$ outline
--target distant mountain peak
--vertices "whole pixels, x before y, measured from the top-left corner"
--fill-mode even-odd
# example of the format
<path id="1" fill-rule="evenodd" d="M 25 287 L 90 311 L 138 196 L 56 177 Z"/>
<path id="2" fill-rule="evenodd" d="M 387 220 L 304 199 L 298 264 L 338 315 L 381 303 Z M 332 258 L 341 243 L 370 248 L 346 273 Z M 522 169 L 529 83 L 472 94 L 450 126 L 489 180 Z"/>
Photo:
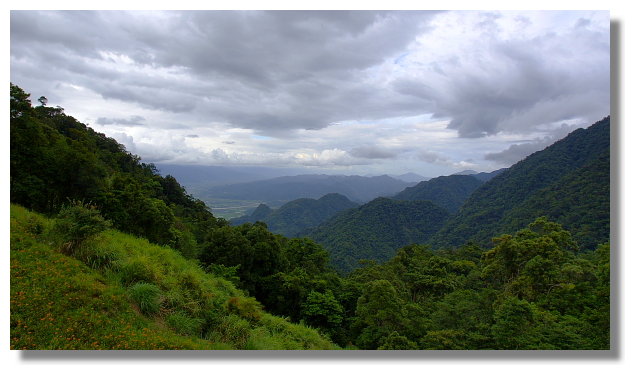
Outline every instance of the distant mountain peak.
<path id="1" fill-rule="evenodd" d="M 419 200 L 428 200 L 445 209 L 451 212 L 456 212 L 460 207 L 468 198 L 483 182 L 474 176 L 470 175 L 452 175 L 450 176 L 442 176 L 431 179 L 427 181 L 423 181 L 413 187 L 409 187 L 392 197 L 398 200 L 414 201 Z"/>
<path id="2" fill-rule="evenodd" d="M 480 173 L 474 170 L 465 170 L 463 171 L 458 172 L 451 174 L 454 175 L 470 175 Z"/>

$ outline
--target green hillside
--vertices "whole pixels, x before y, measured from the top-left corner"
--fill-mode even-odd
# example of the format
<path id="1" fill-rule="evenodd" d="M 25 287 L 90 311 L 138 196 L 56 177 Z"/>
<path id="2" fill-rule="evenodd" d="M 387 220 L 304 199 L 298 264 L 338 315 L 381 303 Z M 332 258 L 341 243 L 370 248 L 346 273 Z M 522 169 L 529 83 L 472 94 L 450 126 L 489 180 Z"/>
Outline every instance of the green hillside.
<path id="1" fill-rule="evenodd" d="M 475 241 L 481 244 L 489 244 L 490 239 L 506 231 L 517 230 L 538 216 L 569 217 L 566 228 L 576 235 L 583 235 L 579 239 L 592 248 L 608 239 L 607 225 L 604 220 L 609 216 L 608 193 L 608 155 L 610 147 L 610 118 L 608 117 L 585 129 L 579 129 L 571 133 L 566 137 L 543 150 L 532 154 L 490 180 L 477 189 L 464 204 L 456 215 L 449 219 L 442 229 L 430 240 L 434 247 L 457 246 L 467 241 Z M 583 178 L 587 184 L 592 182 L 591 169 L 602 175 L 601 186 L 595 183 L 590 187 L 579 186 Z M 581 197 L 588 188 L 598 194 L 586 196 L 584 204 L 575 204 L 566 197 Z M 602 165 L 603 171 L 598 170 L 599 164 L 592 164 L 602 157 L 606 159 Z M 591 213 L 584 211 L 591 207 L 598 212 Z M 592 223 L 598 218 L 602 218 L 602 224 Z M 571 212 L 559 212 L 565 208 Z M 513 213 L 517 209 L 524 212 Z M 545 202 L 555 203 L 553 206 Z"/>
<path id="2" fill-rule="evenodd" d="M 564 176 L 553 184 L 532 194 L 521 204 L 515 207 L 504 215 L 500 223 L 502 233 L 508 233 L 528 225 L 533 217 L 546 216 L 551 220 L 562 224 L 564 228 L 568 229 L 576 240 L 582 250 L 594 249 L 598 244 L 609 241 L 610 233 L 610 157 L 607 151 L 594 160 Z"/>
<path id="3" fill-rule="evenodd" d="M 442 176 L 426 181 L 421 182 L 414 186 L 407 188 L 393 197 L 393 199 L 400 200 L 428 200 L 452 213 L 456 212 L 467 199 L 483 182 L 480 180 L 470 175 L 453 175 L 449 176 Z"/>
<path id="4" fill-rule="evenodd" d="M 11 202 L 42 213 L 54 214 L 71 201 L 90 202 L 97 206 L 106 219 L 110 220 L 115 228 L 134 235 L 144 237 L 154 243 L 170 246 L 191 257 L 196 257 L 197 244 L 203 240 L 204 234 L 209 228 L 225 225 L 224 221 L 216 219 L 209 211 L 203 202 L 188 195 L 183 187 L 171 176 L 161 177 L 153 165 L 141 162 L 139 157 L 128 152 L 123 145 L 81 123 L 71 116 L 65 114 L 63 109 L 43 106 L 32 107 L 28 93 L 11 84 L 10 155 Z"/>
<path id="5" fill-rule="evenodd" d="M 335 349 L 334 345 L 314 330 L 266 313 L 257 301 L 247 296 L 228 281 L 205 272 L 194 262 L 185 259 L 178 252 L 111 229 L 90 239 L 67 255 L 59 250 L 62 246 L 54 221 L 12 204 L 11 211 L 11 349 Z"/>
<path id="6" fill-rule="evenodd" d="M 382 262 L 389 259 L 394 255 L 397 248 L 413 243 L 425 243 L 443 224 L 448 216 L 447 211 L 428 201 L 398 201 L 386 198 L 378 198 L 357 208 L 344 211 L 330 219 L 315 229 L 309 232 L 308 236 L 329 250 L 332 263 L 337 270 L 347 272 L 359 266 L 359 261 L 363 259 L 374 260 Z"/>

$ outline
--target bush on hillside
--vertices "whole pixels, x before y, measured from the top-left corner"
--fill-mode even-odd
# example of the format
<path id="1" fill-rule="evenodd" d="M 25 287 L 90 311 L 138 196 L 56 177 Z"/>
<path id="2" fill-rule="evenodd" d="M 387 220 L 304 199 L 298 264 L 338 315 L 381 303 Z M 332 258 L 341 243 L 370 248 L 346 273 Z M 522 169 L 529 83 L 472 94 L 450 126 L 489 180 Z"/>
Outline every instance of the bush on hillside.
<path id="1" fill-rule="evenodd" d="M 62 243 L 61 248 L 62 252 L 69 254 L 73 254 L 77 248 L 83 244 L 84 242 L 102 232 L 110 227 L 111 223 L 103 218 L 95 206 L 79 201 L 71 201 L 70 204 L 63 207 L 57 216 L 53 229 L 55 235 L 59 236 Z"/>

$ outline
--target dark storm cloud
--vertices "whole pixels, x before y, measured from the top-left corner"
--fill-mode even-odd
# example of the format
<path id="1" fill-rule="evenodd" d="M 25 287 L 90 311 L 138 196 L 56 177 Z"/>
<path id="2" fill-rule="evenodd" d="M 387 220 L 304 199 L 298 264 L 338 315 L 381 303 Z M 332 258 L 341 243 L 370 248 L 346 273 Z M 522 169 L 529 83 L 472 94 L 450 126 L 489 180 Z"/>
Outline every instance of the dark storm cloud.
<path id="1" fill-rule="evenodd" d="M 434 12 L 409 12 L 333 11 L 305 12 L 295 11 L 263 12 L 203 11 L 154 13 L 140 12 L 47 12 L 13 11 L 11 15 L 12 75 L 28 76 L 35 73 L 44 81 L 60 80 L 92 89 L 105 98 L 137 103 L 146 108 L 176 112 L 199 112 L 214 121 L 229 123 L 235 127 L 252 128 L 262 133 L 282 135 L 293 129 L 320 129 L 334 122 L 360 117 L 376 118 L 413 114 L 420 109 L 412 98 L 386 95 L 372 85 L 361 83 L 367 75 L 366 70 L 399 53 L 423 30 Z M 161 74 L 147 74 L 149 68 Z"/>

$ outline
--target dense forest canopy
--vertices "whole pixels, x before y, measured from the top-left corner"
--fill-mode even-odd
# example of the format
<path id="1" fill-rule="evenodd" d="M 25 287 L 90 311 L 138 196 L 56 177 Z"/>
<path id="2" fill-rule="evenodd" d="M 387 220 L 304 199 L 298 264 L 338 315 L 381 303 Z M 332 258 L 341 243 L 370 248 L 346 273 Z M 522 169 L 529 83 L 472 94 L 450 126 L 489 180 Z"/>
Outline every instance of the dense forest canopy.
<path id="1" fill-rule="evenodd" d="M 425 243 L 432 235 L 438 231 L 449 216 L 448 212 L 429 201 L 399 201 L 386 198 L 378 198 L 362 206 L 341 212 L 314 229 L 308 232 L 308 236 L 329 250 L 334 267 L 341 272 L 348 272 L 359 266 L 359 260 L 371 260 L 383 262 L 391 258 L 399 247 L 414 243 Z"/>
<path id="2" fill-rule="evenodd" d="M 345 210 L 323 223 L 311 236 L 328 244 L 324 247 L 308 237 L 290 238 L 271 232 L 263 221 L 234 225 L 215 217 L 201 201 L 189 195 L 174 177 L 158 175 L 155 167 L 126 151 L 122 145 L 65 114 L 63 109 L 31 104 L 29 94 L 11 83 L 10 114 L 11 156 L 11 349 L 334 349 L 341 347 L 356 349 L 610 349 L 610 245 L 595 234 L 608 226 L 608 156 L 604 133 L 608 131 L 608 118 L 586 130 L 580 130 L 543 152 L 537 153 L 478 187 L 455 216 L 427 200 L 399 201 L 381 197 L 362 206 Z M 496 230 L 490 243 L 468 240 L 472 233 L 489 234 L 497 220 L 507 226 L 507 232 Z M 424 243 L 434 236 L 443 246 L 438 249 Z M 350 272 L 345 276 L 336 272 L 333 263 Z M 261 212 L 264 218 L 273 213 L 263 205 Z M 328 226 L 336 236 L 321 231 Z M 579 206 L 583 197 L 593 201 Z M 499 194 L 504 201 L 493 200 Z"/>
<path id="3" fill-rule="evenodd" d="M 393 197 L 395 200 L 428 200 L 445 209 L 451 213 L 455 213 L 472 193 L 475 190 L 482 184 L 482 180 L 470 175 L 453 175 L 449 176 L 442 176 L 421 182 L 413 187 L 407 188 Z"/>
<path id="4" fill-rule="evenodd" d="M 606 117 L 586 129 L 577 129 L 566 137 L 543 150 L 530 155 L 476 189 L 460 209 L 431 240 L 433 247 L 457 246 L 467 241 L 474 241 L 484 245 L 491 245 L 490 239 L 502 233 L 519 230 L 537 217 L 544 215 L 553 220 L 563 220 L 562 224 L 576 236 L 576 240 L 583 241 L 591 248 L 609 240 L 608 215 L 610 211 L 610 117 Z"/>

